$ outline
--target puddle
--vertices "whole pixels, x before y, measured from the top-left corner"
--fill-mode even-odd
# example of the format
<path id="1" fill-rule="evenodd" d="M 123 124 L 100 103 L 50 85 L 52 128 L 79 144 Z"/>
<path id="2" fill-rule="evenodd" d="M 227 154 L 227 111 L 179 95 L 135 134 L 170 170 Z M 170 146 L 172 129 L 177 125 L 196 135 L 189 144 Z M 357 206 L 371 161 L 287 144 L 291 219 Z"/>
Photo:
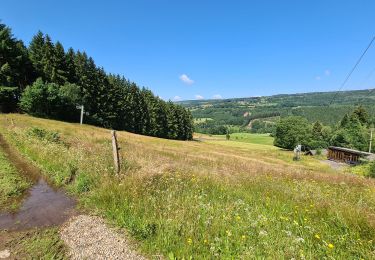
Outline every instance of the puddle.
<path id="1" fill-rule="evenodd" d="M 75 201 L 67 196 L 61 191 L 55 190 L 46 183 L 43 179 L 40 179 L 29 191 L 29 193 L 18 212 L 12 213 L 6 213 L 0 214 L 0 229 L 14 230 L 29 229 L 27 228 L 52 226 L 61 224 L 67 220 L 72 214 L 74 210 Z"/>
<path id="2" fill-rule="evenodd" d="M 38 227 L 42 227 L 53 226 L 61 224 L 74 214 L 75 200 L 69 197 L 61 190 L 52 187 L 42 178 L 38 169 L 19 156 L 5 141 L 0 134 L 0 146 L 10 161 L 17 169 L 21 173 L 34 182 L 34 184 L 24 195 L 22 204 L 19 210 L 15 212 L 0 212 L 0 229 L 15 230 L 20 230 Z"/>

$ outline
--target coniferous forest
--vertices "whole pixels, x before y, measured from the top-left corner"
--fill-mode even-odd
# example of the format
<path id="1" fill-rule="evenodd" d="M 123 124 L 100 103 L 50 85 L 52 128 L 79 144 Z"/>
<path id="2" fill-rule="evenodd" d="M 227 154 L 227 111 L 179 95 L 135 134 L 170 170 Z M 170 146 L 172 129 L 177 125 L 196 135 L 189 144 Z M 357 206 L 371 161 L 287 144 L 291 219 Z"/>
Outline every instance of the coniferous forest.
<path id="1" fill-rule="evenodd" d="M 36 116 L 74 122 L 79 122 L 79 111 L 76 106 L 83 105 L 85 110 L 85 123 L 141 134 L 171 139 L 188 140 L 192 139 L 193 127 L 192 117 L 189 110 L 170 101 L 166 102 L 157 97 L 148 89 L 141 87 L 120 75 L 109 74 L 102 68 L 96 65 L 93 59 L 83 51 L 77 51 L 72 48 L 66 50 L 59 41 L 53 42 L 49 35 L 39 31 L 32 39 L 28 47 L 13 36 L 10 28 L 4 24 L 0 24 L 0 112 L 7 113 L 21 111 Z"/>

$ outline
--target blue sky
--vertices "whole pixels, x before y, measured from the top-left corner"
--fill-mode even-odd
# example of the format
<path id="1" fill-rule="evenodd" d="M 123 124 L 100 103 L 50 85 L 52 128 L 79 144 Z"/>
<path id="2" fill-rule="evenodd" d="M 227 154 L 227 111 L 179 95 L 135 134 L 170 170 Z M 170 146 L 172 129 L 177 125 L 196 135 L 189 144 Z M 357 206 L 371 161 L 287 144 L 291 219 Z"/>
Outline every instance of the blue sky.
<path id="1" fill-rule="evenodd" d="M 183 1 L 173 0 L 101 1 L 1 0 L 0 19 L 13 29 L 14 35 L 28 44 L 34 34 L 39 30 L 49 34 L 54 41 L 60 40 L 66 48 L 71 47 L 86 51 L 101 66 L 108 72 L 121 74 L 140 85 L 145 86 L 164 99 L 187 99 L 244 97 L 288 93 L 337 90 L 347 74 L 369 42 L 375 34 L 375 1 L 348 0 L 344 1 L 260 1 L 209 1 L 199 0 Z M 344 89 L 354 89 L 375 88 L 375 72 L 371 74 L 375 67 L 375 45 L 368 53 Z"/>

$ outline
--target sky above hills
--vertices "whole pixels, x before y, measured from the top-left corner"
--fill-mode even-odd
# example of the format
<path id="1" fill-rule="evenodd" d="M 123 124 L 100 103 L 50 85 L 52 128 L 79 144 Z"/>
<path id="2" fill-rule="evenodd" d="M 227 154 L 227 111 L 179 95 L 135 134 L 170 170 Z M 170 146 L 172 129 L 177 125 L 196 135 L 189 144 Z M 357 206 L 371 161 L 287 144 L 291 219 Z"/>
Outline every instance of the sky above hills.
<path id="1" fill-rule="evenodd" d="M 196 0 L 184 1 L 148 0 L 126 1 L 96 1 L 2 0 L 0 7 L 0 20 L 12 28 L 14 36 L 28 44 L 35 33 L 39 30 L 50 35 L 54 41 L 59 40 L 64 46 L 86 51 L 101 66 L 108 72 L 121 74 L 140 85 L 145 86 L 164 99 L 178 100 L 241 97 L 268 95 L 286 93 L 338 90 L 350 70 L 375 34 L 375 1 L 370 0 L 366 1 L 276 1 L 200 1 Z M 354 89 L 375 88 L 375 43 L 343 89 Z"/>

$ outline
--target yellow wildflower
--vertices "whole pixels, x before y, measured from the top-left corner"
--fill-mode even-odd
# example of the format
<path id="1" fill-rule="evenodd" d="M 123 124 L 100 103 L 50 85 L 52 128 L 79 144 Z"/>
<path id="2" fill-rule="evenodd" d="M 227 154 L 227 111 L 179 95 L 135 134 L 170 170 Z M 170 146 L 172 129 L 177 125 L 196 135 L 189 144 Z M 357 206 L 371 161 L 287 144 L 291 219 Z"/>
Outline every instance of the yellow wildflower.
<path id="1" fill-rule="evenodd" d="M 246 237 L 245 235 L 242 235 L 242 238 L 243 240 L 247 238 Z"/>
<path id="2" fill-rule="evenodd" d="M 328 244 L 328 248 L 333 249 L 334 247 L 334 245 L 330 243 Z"/>
<path id="3" fill-rule="evenodd" d="M 232 235 L 230 231 L 228 230 L 226 231 L 227 235 L 227 236 L 231 236 Z"/>
<path id="4" fill-rule="evenodd" d="M 316 239 L 320 239 L 320 237 L 317 233 L 315 236 Z"/>
<path id="5" fill-rule="evenodd" d="M 241 220 L 241 217 L 240 216 L 236 216 L 236 220 L 239 220 L 237 221 Z"/>
<path id="6" fill-rule="evenodd" d="M 188 237 L 187 242 L 189 245 L 193 243 L 191 242 L 193 242 L 191 238 L 189 238 Z"/>
<path id="7" fill-rule="evenodd" d="M 208 243 L 207 239 L 204 239 L 204 244 L 207 244 Z"/>

